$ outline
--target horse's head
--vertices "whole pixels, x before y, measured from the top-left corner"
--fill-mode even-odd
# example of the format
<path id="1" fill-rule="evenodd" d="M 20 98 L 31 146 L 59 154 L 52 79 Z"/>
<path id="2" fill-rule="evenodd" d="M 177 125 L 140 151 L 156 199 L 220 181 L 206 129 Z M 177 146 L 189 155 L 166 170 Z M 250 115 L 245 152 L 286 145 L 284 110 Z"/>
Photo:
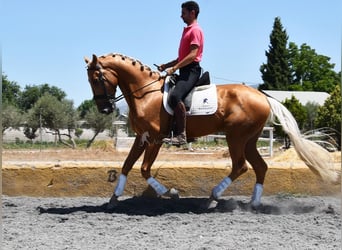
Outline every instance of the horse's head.
<path id="1" fill-rule="evenodd" d="M 115 99 L 116 89 L 118 81 L 116 74 L 114 71 L 104 66 L 96 55 L 93 55 L 92 60 L 85 57 L 85 62 L 87 63 L 88 79 L 92 89 L 93 93 L 93 97 L 100 113 L 109 114 L 113 112 L 115 104 Z"/>

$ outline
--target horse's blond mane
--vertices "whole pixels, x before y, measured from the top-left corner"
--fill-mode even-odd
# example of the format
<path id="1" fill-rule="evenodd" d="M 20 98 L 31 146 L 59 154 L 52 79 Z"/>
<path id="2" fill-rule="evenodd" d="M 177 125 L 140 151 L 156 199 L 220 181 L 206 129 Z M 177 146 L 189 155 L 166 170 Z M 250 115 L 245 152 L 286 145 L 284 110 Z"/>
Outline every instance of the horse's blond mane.
<path id="1" fill-rule="evenodd" d="M 111 53 L 109 54 L 100 56 L 100 58 L 105 58 L 110 57 L 117 58 L 115 57 L 121 58 L 122 62 L 123 61 L 129 60 L 133 66 L 139 65 L 140 67 L 140 71 L 145 71 L 145 70 L 149 72 L 150 78 L 153 74 L 157 74 L 160 75 L 160 73 L 156 71 L 153 71 L 149 66 L 144 64 L 140 61 L 134 58 L 118 53 Z"/>

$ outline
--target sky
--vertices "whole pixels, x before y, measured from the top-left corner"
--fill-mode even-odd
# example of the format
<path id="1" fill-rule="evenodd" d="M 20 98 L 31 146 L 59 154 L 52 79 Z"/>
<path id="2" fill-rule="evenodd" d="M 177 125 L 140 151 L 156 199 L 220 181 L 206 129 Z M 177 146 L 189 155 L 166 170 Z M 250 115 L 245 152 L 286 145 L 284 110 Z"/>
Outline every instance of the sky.
<path id="1" fill-rule="evenodd" d="M 92 54 L 103 55 L 110 53 L 120 53 L 137 59 L 154 69 L 153 64 L 161 64 L 177 58 L 178 45 L 182 31 L 185 25 L 181 18 L 181 5 L 184 1 L 174 0 L 170 1 L 150 0 L 141 1 L 103 0 L 92 1 L 88 0 L 77 1 L 63 0 L 48 1 L 44 0 L 4 0 L 1 4 L 1 35 L 2 71 L 9 80 L 18 83 L 23 90 L 26 85 L 38 85 L 46 83 L 61 89 L 67 94 L 66 98 L 74 101 L 74 106 L 78 107 L 84 100 L 92 99 L 92 92 L 88 81 L 84 56 L 91 58 Z M 204 31 L 205 39 L 204 52 L 201 66 L 210 73 L 212 83 L 218 84 L 243 82 L 251 86 L 262 82 L 259 67 L 268 61 L 265 54 L 270 44 L 270 34 L 272 30 L 275 17 L 280 17 L 281 22 L 289 37 L 288 42 L 293 42 L 299 46 L 306 42 L 318 54 L 330 57 L 330 63 L 334 63 L 336 72 L 341 71 L 341 62 L 342 0 L 324 0 L 257 0 L 198 0 L 200 11 L 198 21 Z"/>

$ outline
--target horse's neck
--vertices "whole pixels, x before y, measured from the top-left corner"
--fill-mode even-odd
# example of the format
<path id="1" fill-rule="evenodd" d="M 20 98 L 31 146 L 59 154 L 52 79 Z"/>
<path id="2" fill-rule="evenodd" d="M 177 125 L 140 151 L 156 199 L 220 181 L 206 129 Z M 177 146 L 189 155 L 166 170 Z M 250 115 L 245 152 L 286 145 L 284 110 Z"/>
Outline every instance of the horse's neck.
<path id="1" fill-rule="evenodd" d="M 136 113 L 139 113 L 140 107 L 148 105 L 151 101 L 156 99 L 156 94 L 161 96 L 161 87 L 162 83 L 159 77 L 152 77 L 146 76 L 148 77 L 139 77 L 133 78 L 124 82 L 125 81 L 120 81 L 119 84 L 122 93 L 125 97 L 125 99 L 131 111 L 136 110 Z"/>
<path id="2" fill-rule="evenodd" d="M 150 67 L 141 63 L 140 61 L 120 54 L 112 54 L 105 57 L 105 62 L 111 68 L 117 72 L 120 79 L 119 78 L 120 87 L 122 91 L 126 90 L 131 92 L 144 86 L 146 82 L 155 80 L 159 78 L 160 74 L 154 71 L 152 71 Z"/>
<path id="3" fill-rule="evenodd" d="M 110 67 L 116 71 L 118 75 L 119 85 L 122 93 L 125 97 L 127 103 L 131 111 L 139 114 L 141 110 L 140 106 L 144 106 L 152 100 L 154 100 L 157 92 L 161 95 L 157 90 L 161 89 L 162 82 L 160 79 L 160 75 L 158 72 L 152 71 L 150 67 L 144 65 L 139 61 L 125 56 L 119 55 L 112 55 L 110 62 L 107 62 L 111 65 Z M 145 105 L 140 105 L 143 103 Z"/>

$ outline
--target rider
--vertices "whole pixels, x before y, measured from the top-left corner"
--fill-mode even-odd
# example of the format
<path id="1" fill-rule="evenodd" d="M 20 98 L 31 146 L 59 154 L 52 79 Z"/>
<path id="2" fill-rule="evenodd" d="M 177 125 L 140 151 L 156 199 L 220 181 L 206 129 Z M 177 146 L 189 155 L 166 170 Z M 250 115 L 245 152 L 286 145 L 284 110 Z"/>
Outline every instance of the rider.
<path id="1" fill-rule="evenodd" d="M 174 111 L 174 115 L 176 126 L 175 137 L 169 138 L 164 138 L 163 142 L 178 146 L 182 145 L 187 143 L 186 134 L 186 109 L 183 101 L 186 96 L 191 90 L 199 79 L 201 72 L 200 62 L 202 58 L 204 39 L 203 31 L 197 22 L 197 18 L 199 13 L 199 5 L 194 1 L 187 1 L 181 5 L 181 17 L 188 26 L 184 28 L 178 51 L 178 58 L 165 64 L 160 65 L 157 70 L 162 71 L 166 70 L 167 75 L 174 74 L 179 68 L 179 76 L 177 80 L 175 88 L 170 97 L 170 106 Z"/>

